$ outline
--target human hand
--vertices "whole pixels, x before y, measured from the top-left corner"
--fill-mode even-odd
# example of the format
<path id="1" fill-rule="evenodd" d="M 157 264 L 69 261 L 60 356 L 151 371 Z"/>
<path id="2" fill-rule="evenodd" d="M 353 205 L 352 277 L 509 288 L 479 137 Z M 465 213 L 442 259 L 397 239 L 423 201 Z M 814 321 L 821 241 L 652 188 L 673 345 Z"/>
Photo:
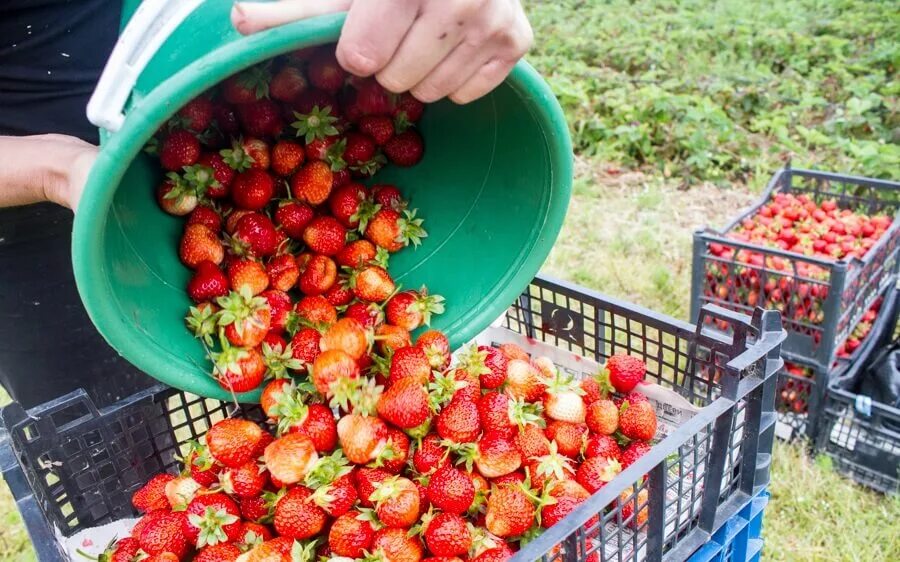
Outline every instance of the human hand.
<path id="1" fill-rule="evenodd" d="M 249 34 L 287 23 L 329 13 L 348 11 L 337 47 L 337 61 L 350 73 L 363 77 L 374 75 L 383 87 L 395 93 L 409 91 L 422 102 L 432 102 L 447 96 L 456 103 L 468 103 L 488 93 L 500 84 L 532 44 L 533 34 L 519 0 L 280 0 L 276 2 L 236 2 L 232 11 L 232 22 L 240 33 Z"/>

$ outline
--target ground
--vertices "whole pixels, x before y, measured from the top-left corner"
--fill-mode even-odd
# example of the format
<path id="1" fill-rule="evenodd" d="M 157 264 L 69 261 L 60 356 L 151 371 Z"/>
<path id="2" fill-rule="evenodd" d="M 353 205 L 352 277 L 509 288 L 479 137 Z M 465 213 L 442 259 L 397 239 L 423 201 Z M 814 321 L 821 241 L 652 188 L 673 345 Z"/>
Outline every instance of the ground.
<path id="1" fill-rule="evenodd" d="M 895 79 L 900 60 L 900 21 L 890 0 L 786 0 L 777 3 L 760 0 L 555 0 L 526 3 L 536 34 L 536 46 L 530 57 L 559 97 L 569 120 L 576 152 L 577 174 L 570 215 L 543 271 L 684 319 L 688 317 L 692 231 L 704 225 L 718 225 L 751 201 L 774 170 L 785 163 L 894 179 L 900 162 L 900 81 Z M 829 469 L 827 459 L 811 459 L 800 446 L 776 444 L 769 503 L 764 520 L 765 559 L 808 561 L 857 560 L 900 561 L 900 498 L 887 498 L 858 487 Z M 0 484 L 0 560 L 34 560 L 29 544 L 6 487 Z"/>

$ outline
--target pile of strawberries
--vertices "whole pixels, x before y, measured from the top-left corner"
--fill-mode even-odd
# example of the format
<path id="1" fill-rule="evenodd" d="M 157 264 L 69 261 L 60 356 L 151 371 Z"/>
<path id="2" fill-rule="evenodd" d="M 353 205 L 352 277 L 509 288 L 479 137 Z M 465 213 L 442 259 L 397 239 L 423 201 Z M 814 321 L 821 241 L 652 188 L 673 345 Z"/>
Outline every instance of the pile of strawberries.
<path id="1" fill-rule="evenodd" d="M 780 192 L 774 194 L 769 202 L 760 207 L 755 215 L 745 219 L 728 233 L 728 237 L 738 241 L 792 252 L 800 255 L 830 260 L 849 260 L 863 257 L 892 225 L 892 218 L 885 215 L 869 216 L 860 212 L 839 208 L 835 200 L 829 199 L 817 203 L 806 195 Z M 705 294 L 710 298 L 744 305 L 778 309 L 792 325 L 821 325 L 824 321 L 824 306 L 829 286 L 829 271 L 819 266 L 804 261 L 733 247 L 719 243 L 710 243 L 709 248 L 710 255 L 723 260 L 707 260 Z M 821 336 L 820 330 L 809 330 L 816 338 Z"/>
<path id="2" fill-rule="evenodd" d="M 267 383 L 261 405 L 267 419 L 262 425 L 238 417 L 219 421 L 185 453 L 181 475 L 159 474 L 133 495 L 134 506 L 144 514 L 129 536 L 110 545 L 107 560 L 160 560 L 300 562 L 323 559 L 394 562 L 507 561 L 521 545 L 561 520 L 649 449 L 658 424 L 652 406 L 635 387 L 646 375 L 643 361 L 626 355 L 612 356 L 600 374 L 580 381 L 556 368 L 546 357 L 530 358 L 518 345 L 476 346 L 464 350 L 453 368 L 445 340 L 434 332 L 426 332 L 415 345 L 395 349 L 385 376 L 367 377 L 355 369 L 313 368 L 308 377 L 280 378 Z M 621 509 L 624 522 L 636 528 L 646 524 L 647 487 L 627 490 L 611 508 Z M 353 338 L 337 338 L 339 349 L 358 345 Z"/>
<path id="3" fill-rule="evenodd" d="M 347 76 L 335 60 L 333 45 L 293 53 L 243 71 L 188 104 L 160 130 L 148 147 L 167 173 L 158 191 L 158 203 L 168 214 L 187 217 L 179 248 L 180 259 L 193 273 L 186 290 L 193 302 L 186 324 L 204 344 L 214 365 L 212 375 L 228 391 L 243 392 L 258 388 L 265 378 L 307 370 L 320 351 L 327 351 L 319 361 L 347 371 L 382 366 L 385 358 L 368 353 L 375 339 L 381 349 L 408 345 L 411 331 L 429 322 L 430 314 L 443 312 L 442 298 L 415 290 L 401 291 L 388 272 L 389 256 L 426 236 L 422 223 L 395 185 L 376 184 L 369 188 L 361 183 L 385 165 L 412 166 L 423 157 L 423 140 L 414 127 L 425 107 L 408 94 L 392 95 L 374 81 Z M 338 352 L 334 340 L 322 337 L 341 317 L 358 344 L 349 355 Z"/>

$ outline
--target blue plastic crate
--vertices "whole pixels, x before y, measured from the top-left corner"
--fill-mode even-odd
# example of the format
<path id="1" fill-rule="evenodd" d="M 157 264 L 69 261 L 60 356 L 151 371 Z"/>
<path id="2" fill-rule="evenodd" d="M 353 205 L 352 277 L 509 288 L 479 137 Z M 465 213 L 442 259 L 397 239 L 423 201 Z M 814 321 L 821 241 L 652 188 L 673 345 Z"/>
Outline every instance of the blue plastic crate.
<path id="1" fill-rule="evenodd" d="M 763 491 L 754 498 L 742 509 L 725 523 L 712 537 L 709 542 L 699 549 L 694 555 L 689 558 L 689 562 L 755 562 L 761 559 L 763 544 L 761 535 L 764 511 L 769 499 L 768 491 Z"/>

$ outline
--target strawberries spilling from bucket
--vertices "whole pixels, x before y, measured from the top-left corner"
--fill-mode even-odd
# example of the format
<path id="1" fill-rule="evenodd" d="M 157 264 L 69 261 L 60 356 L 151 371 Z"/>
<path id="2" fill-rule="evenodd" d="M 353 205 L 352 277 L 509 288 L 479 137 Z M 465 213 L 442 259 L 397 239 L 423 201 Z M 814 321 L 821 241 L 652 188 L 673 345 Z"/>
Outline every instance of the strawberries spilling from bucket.
<path id="1" fill-rule="evenodd" d="M 639 359 L 623 355 L 609 357 L 601 374 L 581 380 L 560 370 L 546 357 L 533 358 L 513 343 L 499 348 L 472 345 L 459 353 L 453 366 L 442 334 L 426 331 L 413 346 L 399 348 L 373 369 L 360 371 L 354 359 L 366 350 L 358 321 L 344 317 L 321 335 L 321 351 L 311 375 L 274 379 L 266 385 L 261 404 L 266 420 L 260 423 L 234 417 L 219 421 L 183 453 L 184 468 L 180 474 L 156 476 L 134 493 L 134 506 L 143 514 L 131 536 L 110 547 L 125 558 L 171 551 L 172 560 L 283 561 L 334 559 L 359 561 L 428 560 L 500 561 L 509 559 L 522 545 L 564 518 L 649 450 L 658 425 L 653 408 L 636 386 L 644 380 L 646 365 Z M 621 510 L 624 524 L 645 529 L 649 510 L 644 476 L 607 508 Z M 425 361 L 423 379 L 413 364 Z M 404 349 L 420 349 L 421 355 L 400 353 Z"/>

